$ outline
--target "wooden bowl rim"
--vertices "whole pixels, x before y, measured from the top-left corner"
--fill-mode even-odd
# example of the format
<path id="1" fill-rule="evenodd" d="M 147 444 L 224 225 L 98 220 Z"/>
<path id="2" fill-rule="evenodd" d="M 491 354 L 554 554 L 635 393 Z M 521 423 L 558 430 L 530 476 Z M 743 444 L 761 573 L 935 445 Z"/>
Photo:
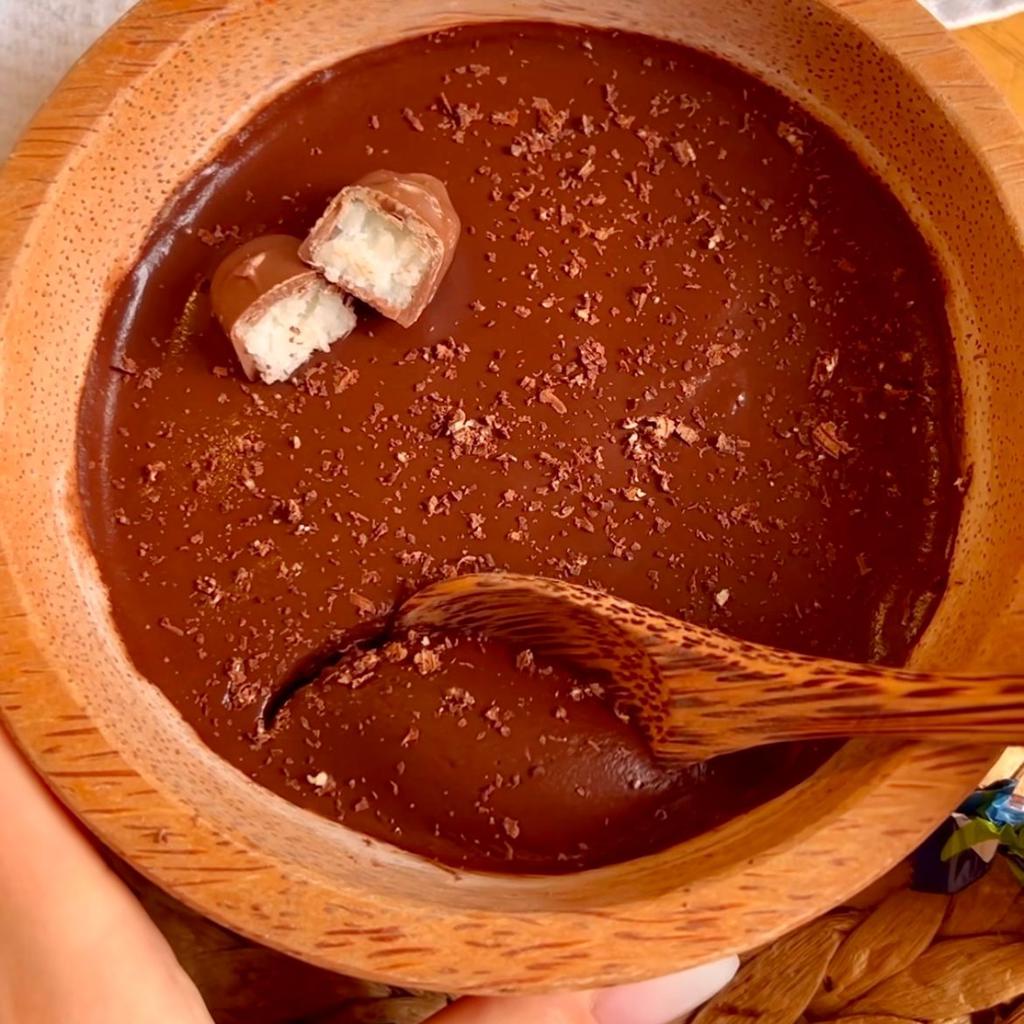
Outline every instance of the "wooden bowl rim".
<path id="1" fill-rule="evenodd" d="M 608 911 L 485 912 L 457 907 L 414 911 L 388 894 L 346 891 L 315 877 L 300 877 L 260 853 L 220 836 L 194 812 L 185 838 L 208 851 L 208 870 L 241 873 L 285 903 L 291 886 L 304 885 L 323 898 L 324 914 L 294 930 L 268 930 L 265 912 L 237 900 L 237 889 L 182 884 L 179 874 L 153 861 L 139 867 L 156 883 L 199 912 L 247 936 L 321 966 L 369 978 L 449 991 L 534 991 L 636 980 L 745 948 L 736 893 L 749 884 L 778 891 L 777 910 L 758 913 L 757 940 L 769 940 L 840 902 L 870 878 L 837 870 L 811 881 L 808 894 L 790 892 L 794 857 L 809 867 L 835 851 L 819 834 L 801 834 L 757 862 L 651 898 L 620 904 Z M 1011 176 L 988 153 L 1024 136 L 1001 96 L 974 64 L 970 80 L 944 84 L 920 58 L 960 50 L 960 44 L 912 0 L 814 0 L 866 32 L 915 74 L 988 164 L 1009 220 L 1024 224 L 1024 201 L 1008 186 Z M 106 786 L 103 777 L 70 779 L 48 767 L 42 724 L 53 706 L 76 706 L 72 692 L 57 673 L 46 671 L 47 653 L 36 641 L 8 555 L 15 540 L 0 520 L 0 655 L 11 674 L 33 675 L 29 694 L 15 690 L 16 704 L 0 688 L 0 719 L 61 800 L 110 847 L 124 856 L 139 840 L 122 817 L 92 813 Z M 865 836 L 886 823 L 900 834 L 879 837 L 878 876 L 896 860 L 982 775 L 995 756 L 991 748 L 877 745 L 888 771 L 881 784 L 838 810 L 834 824 Z M 589 942 L 600 943 L 603 934 L 621 938 L 631 918 L 637 927 L 637 954 L 612 974 L 596 974 L 586 955 L 560 960 L 555 975 L 540 970 L 533 979 L 518 970 L 510 983 L 509 940 L 491 942 L 468 971 L 453 959 L 445 939 L 453 931 L 515 924 L 515 942 L 586 932 Z M 54 184 L 73 169 L 77 140 L 99 113 L 70 126 L 63 158 L 45 176 L 27 177 L 20 143 L 0 173 L 0 325 L 11 305 L 16 264 L 29 249 L 33 223 L 46 212 Z M 181 7 L 161 0 L 142 0 L 84 55 L 37 114 L 29 128 L 58 121 L 70 96 L 87 83 L 106 111 L 127 79 L 110 77 L 97 96 L 98 71 L 123 53 L 154 16 Z M 399 979 L 377 966 L 366 943 L 334 947 L 320 940 L 335 924 L 327 910 L 332 903 L 365 909 L 368 931 L 394 918 L 411 944 L 423 946 L 421 963 Z M 681 906 L 695 916 L 728 912 L 737 915 L 734 944 L 705 951 L 687 944 L 686 933 L 652 935 L 652 921 L 679 914 Z M 145 779 L 115 750 L 109 750 L 105 775 L 118 774 L 146 785 L 147 814 L 155 833 L 171 817 L 181 829 L 181 809 L 154 779 Z M 190 8 L 182 20 L 167 19 L 164 53 L 221 14 L 255 5 L 261 0 L 226 0 Z M 76 736 L 70 728 L 62 741 L 71 753 L 95 753 L 96 736 Z M 150 68 L 142 65 L 127 78 L 142 77 Z"/>

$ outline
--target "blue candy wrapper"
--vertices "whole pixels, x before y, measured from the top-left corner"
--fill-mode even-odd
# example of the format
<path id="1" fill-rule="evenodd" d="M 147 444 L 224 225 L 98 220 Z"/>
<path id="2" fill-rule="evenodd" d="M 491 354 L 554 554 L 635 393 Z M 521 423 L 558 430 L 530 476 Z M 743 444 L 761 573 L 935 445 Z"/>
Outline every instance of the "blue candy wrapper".
<path id="1" fill-rule="evenodd" d="M 976 791 L 921 846 L 914 857 L 912 887 L 918 890 L 941 893 L 956 893 L 983 876 L 990 868 L 997 855 L 1005 856 L 1018 880 L 1024 885 L 1024 796 L 1016 794 L 1018 780 L 1008 779 L 992 783 Z"/>

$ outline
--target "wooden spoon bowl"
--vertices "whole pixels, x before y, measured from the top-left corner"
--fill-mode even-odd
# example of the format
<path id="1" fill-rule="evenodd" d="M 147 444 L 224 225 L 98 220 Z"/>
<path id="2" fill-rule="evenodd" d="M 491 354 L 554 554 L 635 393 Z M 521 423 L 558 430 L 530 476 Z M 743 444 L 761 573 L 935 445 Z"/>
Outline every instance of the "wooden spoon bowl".
<path id="1" fill-rule="evenodd" d="M 365 977 L 451 991 L 528 991 L 629 981 L 757 945 L 836 904 L 904 856 L 976 781 L 995 754 L 990 747 L 915 745 L 868 739 L 849 743 L 804 785 L 704 836 L 637 861 L 559 878 L 506 878 L 446 870 L 307 813 L 259 788 L 203 747 L 162 695 L 136 673 L 114 630 L 96 565 L 83 537 L 76 497 L 76 411 L 96 331 L 112 288 L 129 267 L 167 196 L 275 95 L 311 73 L 358 51 L 459 22 L 530 17 L 640 30 L 710 49 L 778 85 L 839 131 L 901 198 L 934 246 L 945 272 L 964 393 L 966 459 L 973 470 L 947 592 L 913 659 L 914 668 L 981 672 L 1017 669 L 1024 644 L 1021 519 L 1024 502 L 1024 352 L 1018 339 L 1023 316 L 1024 135 L 965 52 L 911 0 L 810 0 L 803 4 L 764 0 L 562 4 L 553 0 L 401 0 L 204 0 L 145 0 L 75 68 L 37 118 L 0 176 L 0 653 L 0 707 L 6 726 L 71 810 L 135 867 L 199 911 L 251 937 L 320 964 Z"/>

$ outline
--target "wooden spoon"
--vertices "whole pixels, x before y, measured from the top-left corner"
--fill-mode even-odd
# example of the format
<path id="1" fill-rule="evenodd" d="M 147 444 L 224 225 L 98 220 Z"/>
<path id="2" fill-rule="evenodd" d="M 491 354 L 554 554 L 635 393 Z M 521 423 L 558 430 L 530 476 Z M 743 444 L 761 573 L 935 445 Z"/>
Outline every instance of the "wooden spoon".
<path id="1" fill-rule="evenodd" d="M 503 639 L 554 659 L 606 674 L 608 683 L 646 734 L 656 754 L 668 759 L 690 762 L 777 741 L 870 735 L 953 741 L 1020 741 L 1024 733 L 1024 675 L 952 675 L 923 673 L 815 658 L 733 638 L 584 587 L 540 577 L 495 573 L 460 576 L 433 584 L 415 594 L 399 609 L 395 624 L 399 628 L 436 628 Z"/>

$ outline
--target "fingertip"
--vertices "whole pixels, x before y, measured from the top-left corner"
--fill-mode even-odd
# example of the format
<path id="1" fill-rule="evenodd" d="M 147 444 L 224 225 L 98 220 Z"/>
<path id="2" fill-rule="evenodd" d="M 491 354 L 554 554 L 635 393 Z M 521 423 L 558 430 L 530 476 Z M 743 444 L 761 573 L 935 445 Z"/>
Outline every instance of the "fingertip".
<path id="1" fill-rule="evenodd" d="M 527 1024 L 595 1024 L 592 1010 L 594 995 L 581 992 L 546 996 L 524 997 L 470 997 L 461 999 L 445 1010 L 431 1018 L 428 1024 Z"/>
<path id="2" fill-rule="evenodd" d="M 667 1024 L 701 1005 L 729 983 L 738 969 L 739 961 L 735 955 L 700 966 L 643 982 L 602 990 L 535 997 L 463 998 L 431 1019 L 430 1024 L 586 1024 Z"/>
<path id="3" fill-rule="evenodd" d="M 739 958 L 734 955 L 666 976 L 598 992 L 594 999 L 593 1017 L 596 1024 L 665 1024 L 691 1011 L 708 1000 L 731 981 L 739 967 Z"/>

